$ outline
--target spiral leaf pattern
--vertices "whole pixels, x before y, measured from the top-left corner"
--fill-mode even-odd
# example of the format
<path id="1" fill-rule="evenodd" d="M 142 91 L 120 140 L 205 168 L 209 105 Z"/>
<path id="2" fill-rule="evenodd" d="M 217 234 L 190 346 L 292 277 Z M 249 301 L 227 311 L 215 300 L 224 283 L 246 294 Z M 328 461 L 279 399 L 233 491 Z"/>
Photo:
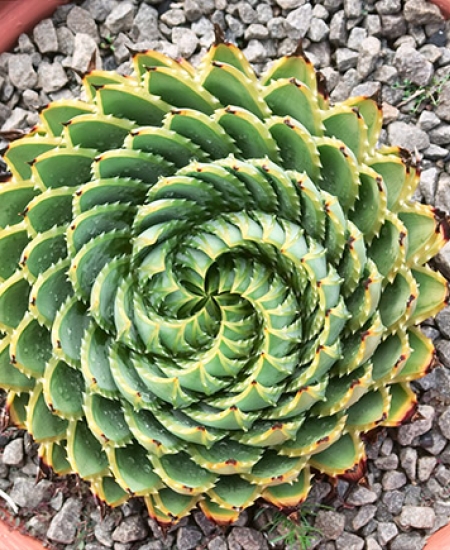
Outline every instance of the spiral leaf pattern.
<path id="1" fill-rule="evenodd" d="M 361 435 L 377 426 L 398 426 L 410 413 L 416 400 L 408 382 L 423 375 L 432 363 L 433 344 L 413 326 L 438 311 L 447 299 L 446 280 L 425 265 L 447 239 L 448 228 L 433 208 L 411 202 L 419 171 L 410 155 L 396 147 L 376 148 L 382 118 L 376 98 L 357 97 L 331 107 L 322 80 L 300 50 L 277 61 L 259 81 L 238 47 L 217 40 L 196 70 L 184 60 L 172 60 L 154 51 L 136 54 L 132 78 L 95 70 L 84 77 L 86 101 L 55 101 L 41 112 L 41 123 L 26 137 L 11 144 L 6 155 L 13 177 L 0 188 L 0 278 L 0 327 L 4 334 L 0 350 L 0 385 L 7 390 L 11 419 L 28 430 L 40 445 L 40 457 L 58 473 L 74 472 L 91 483 L 93 492 L 113 506 L 134 495 L 145 496 L 150 514 L 163 524 L 177 521 L 198 504 L 215 522 L 228 523 L 260 496 L 281 508 L 296 506 L 309 492 L 312 468 L 330 475 L 355 476 L 366 459 Z"/>

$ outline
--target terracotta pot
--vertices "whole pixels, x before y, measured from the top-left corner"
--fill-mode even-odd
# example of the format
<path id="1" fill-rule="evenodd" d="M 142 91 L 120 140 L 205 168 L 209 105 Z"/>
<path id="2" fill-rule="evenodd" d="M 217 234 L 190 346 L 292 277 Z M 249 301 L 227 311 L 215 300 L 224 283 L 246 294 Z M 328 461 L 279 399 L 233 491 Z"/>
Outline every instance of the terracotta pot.
<path id="1" fill-rule="evenodd" d="M 450 0 L 430 0 L 431 2 L 439 7 L 442 13 L 445 18 L 449 18 L 450 16 Z"/>
<path id="2" fill-rule="evenodd" d="M 69 0 L 2 0 L 0 3 L 0 53 L 10 50 L 14 45 L 21 33 L 31 31 L 36 24 L 43 19 L 50 16 L 58 6 L 68 3 Z"/>
<path id="3" fill-rule="evenodd" d="M 27 536 L 20 534 L 17 530 L 13 530 L 4 522 L 0 520 L 0 546 L 1 550 L 45 550 L 43 545 L 38 541 Z"/>
<path id="4" fill-rule="evenodd" d="M 431 536 L 425 545 L 424 550 L 450 550 L 450 523 L 448 525 L 442 528 Z"/>

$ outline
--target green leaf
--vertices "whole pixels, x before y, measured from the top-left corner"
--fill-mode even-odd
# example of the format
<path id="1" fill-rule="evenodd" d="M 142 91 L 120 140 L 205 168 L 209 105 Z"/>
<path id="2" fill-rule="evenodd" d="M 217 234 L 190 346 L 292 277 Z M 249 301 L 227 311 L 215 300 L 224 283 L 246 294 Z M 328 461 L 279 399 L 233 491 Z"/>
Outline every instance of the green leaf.
<path id="1" fill-rule="evenodd" d="M 136 443 L 133 443 L 122 448 L 112 447 L 108 447 L 107 452 L 110 465 L 115 476 L 120 485 L 127 491 L 137 496 L 144 496 L 150 493 L 155 493 L 164 486 L 158 476 L 154 471 L 147 452 L 144 448 Z"/>
<path id="2" fill-rule="evenodd" d="M 86 386 L 95 392 L 106 397 L 115 397 L 119 393 L 110 370 L 109 355 L 110 348 L 112 341 L 110 337 L 105 333 L 93 321 L 84 334 L 81 345 L 81 367 L 85 380 Z"/>
<path id="3" fill-rule="evenodd" d="M 95 180 L 83 185 L 75 194 L 73 198 L 73 215 L 76 216 L 98 205 L 120 203 L 138 205 L 143 203 L 148 189 L 147 185 L 140 181 L 127 178 L 109 178 L 103 179 Z"/>
<path id="4" fill-rule="evenodd" d="M 195 145 L 199 147 L 201 156 L 208 155 L 212 159 L 220 159 L 237 152 L 237 150 L 232 140 L 218 123 L 208 116 L 203 113 L 190 109 L 184 109 L 180 110 L 173 110 L 165 119 L 164 127 L 188 139 Z"/>
<path id="5" fill-rule="evenodd" d="M 2 184 L 0 188 L 0 199 L 2 206 L 0 210 L 0 228 L 6 228 L 9 226 L 20 224 L 23 220 L 23 213 L 29 203 L 38 192 L 31 181 L 19 181 L 15 180 L 10 182 Z"/>
<path id="6" fill-rule="evenodd" d="M 30 164 L 40 155 L 57 147 L 60 145 L 60 140 L 48 137 L 47 139 L 40 136 L 35 136 L 33 137 L 28 137 L 17 140 L 10 143 L 5 154 L 5 158 L 9 167 L 18 180 L 25 180 L 31 178 L 32 172 Z"/>
<path id="7" fill-rule="evenodd" d="M 266 123 L 278 147 L 283 167 L 289 170 L 296 170 L 300 172 L 304 172 L 314 181 L 318 180 L 320 173 L 320 163 L 318 151 L 314 141 L 307 130 L 298 122 L 294 119 L 289 117 L 271 117 Z"/>
<path id="8" fill-rule="evenodd" d="M 335 476 L 343 474 L 351 470 L 365 455 L 364 446 L 361 440 L 348 432 L 326 449 L 315 455 L 311 458 L 311 465 L 315 468 L 324 473 Z"/>
<path id="9" fill-rule="evenodd" d="M 129 231 L 125 230 L 119 231 L 114 230 L 96 237 L 91 240 L 80 249 L 72 260 L 69 272 L 69 276 L 76 293 L 84 300 L 88 300 L 96 278 L 102 270 L 102 268 L 115 258 L 123 255 L 129 253 L 131 249 L 130 236 Z"/>
<path id="10" fill-rule="evenodd" d="M 0 284 L 0 330 L 8 332 L 18 326 L 28 308 L 28 299 L 30 288 L 21 271 L 17 271 L 16 273 Z"/>
<path id="11" fill-rule="evenodd" d="M 244 109 L 235 106 L 215 111 L 214 120 L 223 127 L 227 135 L 232 138 L 243 159 L 262 158 L 267 157 L 276 162 L 278 158 L 277 146 L 266 125 L 254 114 Z"/>
<path id="12" fill-rule="evenodd" d="M 200 445 L 189 445 L 189 452 L 195 462 L 203 468 L 211 472 L 224 475 L 246 473 L 250 472 L 252 468 L 259 460 L 262 454 L 262 450 L 257 448 L 244 445 L 229 439 L 226 439 L 215 444 L 208 449 Z"/>
<path id="13" fill-rule="evenodd" d="M 83 478 L 88 479 L 92 479 L 107 473 L 108 462 L 107 457 L 100 444 L 91 432 L 85 421 L 82 420 L 78 421 L 74 420 L 70 422 L 67 432 L 67 448 L 68 458 L 73 470 Z"/>
<path id="14" fill-rule="evenodd" d="M 44 398 L 54 414 L 66 419 L 71 420 L 79 418 L 83 415 L 83 396 L 84 386 L 81 372 L 70 367 L 65 363 L 53 357 L 49 362 L 46 369 L 43 384 Z"/>
<path id="15" fill-rule="evenodd" d="M 17 269 L 21 257 L 22 251 L 29 241 L 28 235 L 26 229 L 25 224 L 21 223 L 4 229 L 0 229 L 0 256 L 3 260 L 0 264 L 0 281 L 4 281 L 13 275 Z"/>
<path id="16" fill-rule="evenodd" d="M 64 129 L 64 125 L 73 118 L 78 115 L 87 114 L 93 112 L 94 108 L 90 105 L 81 101 L 75 100 L 66 100 L 52 102 L 49 106 L 43 109 L 40 114 L 40 117 L 51 136 L 60 136 Z"/>
<path id="17" fill-rule="evenodd" d="M 195 144 L 190 140 L 172 130 L 165 128 L 149 128 L 147 127 L 132 131 L 130 135 L 125 141 L 124 146 L 131 149 L 140 150 L 160 156 L 178 168 L 185 166 L 193 159 L 205 159 L 207 155 Z"/>
<path id="18" fill-rule="evenodd" d="M 194 496 L 205 492 L 214 487 L 217 476 L 205 470 L 194 463 L 186 453 L 182 452 L 175 455 L 166 455 L 161 457 L 157 457 L 153 455 L 150 456 L 155 471 L 167 486 L 178 493 L 185 495 L 190 495 Z"/>
<path id="19" fill-rule="evenodd" d="M 292 508 L 297 506 L 305 500 L 311 487 L 311 477 L 309 467 L 305 467 L 299 474 L 298 479 L 292 483 L 285 483 L 278 485 L 269 487 L 265 489 L 262 495 L 265 500 L 280 508 Z"/>
<path id="20" fill-rule="evenodd" d="M 242 72 L 231 65 L 218 61 L 214 61 L 203 72 L 201 82 L 204 88 L 210 92 L 219 101 L 222 106 L 240 107 L 252 113 L 262 120 L 271 115 L 270 110 L 259 92 L 259 86 L 256 81 L 248 78 Z"/>
<path id="21" fill-rule="evenodd" d="M 351 108 L 343 104 L 335 106 L 324 113 L 322 120 L 325 127 L 325 135 L 336 138 L 344 143 L 352 151 L 356 158 L 360 161 L 364 158 L 369 144 L 367 137 L 367 128 L 362 117 L 356 108 Z"/>
<path id="22" fill-rule="evenodd" d="M 95 149 L 101 152 L 121 147 L 125 138 L 136 125 L 130 121 L 114 117 L 112 115 L 89 114 L 78 116 L 67 124 L 65 128 L 68 143 L 73 147 L 78 147 Z"/>
<path id="23" fill-rule="evenodd" d="M 27 429 L 31 434 L 36 442 L 40 443 L 46 441 L 57 441 L 65 437 L 67 430 L 68 424 L 67 420 L 61 418 L 53 414 L 45 401 L 43 393 L 42 386 L 38 384 L 31 394 L 29 404 L 27 410 L 27 419 L 26 421 Z"/>
<path id="24" fill-rule="evenodd" d="M 160 176 L 170 175 L 173 171 L 173 166 L 169 163 L 160 157 L 152 154 L 138 151 L 120 149 L 107 151 L 96 158 L 93 167 L 93 171 L 94 177 L 99 179 L 108 178 L 130 178 L 141 181 L 147 184 L 152 184 L 156 182 Z"/>
<path id="25" fill-rule="evenodd" d="M 10 337 L 4 337 L 0 345 L 0 383 L 2 388 L 16 392 L 28 392 L 34 388 L 35 380 L 25 375 L 14 365 L 10 361 Z"/>
<path id="26" fill-rule="evenodd" d="M 75 149 L 54 149 L 42 154 L 38 157 L 33 165 L 33 173 L 36 175 L 38 182 L 43 190 L 51 188 L 74 187 L 87 182 L 91 179 L 91 166 L 97 151 L 94 149 L 85 149 L 77 148 Z"/>
<path id="27" fill-rule="evenodd" d="M 89 210 L 77 216 L 67 230 L 67 246 L 71 255 L 75 255 L 82 247 L 100 235 L 105 233 L 109 233 L 115 230 L 120 231 L 129 230 L 133 221 L 135 209 L 128 204 L 106 204 L 93 207 Z"/>
<path id="28" fill-rule="evenodd" d="M 55 265 L 52 266 L 39 276 L 31 288 L 29 308 L 31 313 L 40 323 L 50 327 L 55 318 L 57 312 L 66 299 L 73 294 L 72 286 L 67 278 L 67 271 L 70 264 L 70 259 L 60 261 Z"/>
<path id="29" fill-rule="evenodd" d="M 124 84 L 106 84 L 97 91 L 96 100 L 102 113 L 106 115 L 110 115 L 132 121 L 141 126 L 161 126 L 164 117 L 170 110 L 170 105 L 163 101 L 158 97 L 147 92 L 139 87 L 123 85 Z"/>
<path id="30" fill-rule="evenodd" d="M 96 393 L 86 392 L 84 399 L 84 409 L 88 426 L 92 432 L 102 444 L 111 443 L 110 448 L 115 446 L 120 447 L 131 442 L 131 432 L 125 420 L 123 409 L 121 402 L 117 400 L 108 399 Z"/>
<path id="31" fill-rule="evenodd" d="M 354 156 L 344 143 L 333 138 L 320 138 L 315 141 L 319 151 L 321 166 L 321 179 L 319 183 L 320 188 L 337 197 L 345 213 L 354 206 L 355 200 L 358 195 L 359 181 L 357 165 Z"/>
<path id="32" fill-rule="evenodd" d="M 21 263 L 26 277 L 33 282 L 38 278 L 38 276 L 48 270 L 49 268 L 67 257 L 67 247 L 66 243 L 65 226 L 55 227 L 37 236 L 24 248 L 21 259 Z"/>
<path id="33" fill-rule="evenodd" d="M 144 85 L 150 93 L 159 97 L 165 102 L 174 107 L 184 109 L 193 109 L 209 115 L 213 113 L 215 108 L 219 107 L 219 102 L 215 96 L 197 81 L 192 79 L 181 69 L 166 68 L 161 66 L 157 67 L 155 66 L 150 69 L 144 77 Z"/>
<path id="34" fill-rule="evenodd" d="M 208 491 L 208 496 L 223 509 L 234 510 L 242 510 L 253 504 L 260 495 L 261 488 L 238 475 L 232 475 L 220 478 L 215 486 Z"/>
<path id="35" fill-rule="evenodd" d="M 34 198 L 28 205 L 25 210 L 25 221 L 29 234 L 34 237 L 56 226 L 62 226 L 68 223 L 72 218 L 72 199 L 73 189 L 69 187 L 61 187 L 57 189 L 48 189 Z"/>
<path id="36" fill-rule="evenodd" d="M 52 344 L 55 351 L 56 355 L 73 367 L 78 367 L 80 363 L 81 349 L 82 342 L 85 332 L 89 325 L 90 321 L 87 307 L 74 296 L 66 300 L 62 307 L 58 311 L 52 329 Z"/>
<path id="37" fill-rule="evenodd" d="M 316 97 L 308 86 L 295 78 L 280 78 L 271 82 L 264 91 L 264 98 L 272 112 L 279 117 L 293 117 L 287 119 L 291 123 L 302 129 L 305 135 L 319 136 L 323 135 L 323 125 L 318 106 Z"/>
<path id="38" fill-rule="evenodd" d="M 49 331 L 38 323 L 30 314 L 26 314 L 11 337 L 10 349 L 11 361 L 20 370 L 26 375 L 39 379 L 44 373 L 46 369 L 46 365 L 52 355 L 52 347 Z"/>

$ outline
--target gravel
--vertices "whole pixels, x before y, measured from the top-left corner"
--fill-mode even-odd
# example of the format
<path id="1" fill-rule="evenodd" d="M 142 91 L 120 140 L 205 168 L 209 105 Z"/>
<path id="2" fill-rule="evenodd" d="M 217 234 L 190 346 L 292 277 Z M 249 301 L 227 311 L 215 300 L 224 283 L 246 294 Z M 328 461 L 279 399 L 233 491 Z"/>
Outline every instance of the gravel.
<path id="1" fill-rule="evenodd" d="M 450 213 L 450 23 L 443 20 L 437 7 L 425 0 L 270 0 L 260 4 L 255 0 L 182 0 L 175 2 L 156 0 L 79 0 L 60 7 L 51 18 L 43 20 L 27 35 L 22 35 L 13 51 L 0 54 L 0 126 L 3 131 L 30 129 L 38 120 L 38 111 L 52 99 L 80 97 L 81 75 L 92 69 L 109 68 L 128 75 L 130 71 L 130 49 L 154 48 L 175 57 L 184 56 L 196 65 L 214 38 L 213 23 L 221 24 L 228 40 L 237 41 L 260 74 L 275 58 L 292 53 L 301 37 L 308 57 L 325 75 L 332 100 L 337 101 L 352 95 L 381 93 L 385 123 L 380 143 L 408 148 L 421 157 L 422 172 L 415 198 Z M 325 480 L 316 484 L 308 501 L 316 506 L 315 515 L 308 518 L 318 531 L 311 541 L 311 550 L 421 550 L 428 535 L 450 521 L 450 307 L 446 307 L 434 321 L 425 321 L 423 329 L 435 342 L 437 352 L 435 369 L 423 379 L 413 384 L 421 405 L 412 420 L 400 428 L 380 430 L 375 441 L 367 443 L 368 463 L 365 485 L 353 485 L 341 480 L 333 487 Z M 169 548 L 219 550 L 268 550 L 270 541 L 284 533 L 280 527 L 270 534 L 267 527 L 274 513 L 272 509 L 265 510 L 262 518 L 252 510 L 242 513 L 235 525 L 220 529 L 198 511 L 165 533 L 149 516 L 142 500 L 136 497 L 117 509 L 100 510 L 87 488 L 71 476 L 36 480 L 38 465 L 36 450 L 28 435 L 10 427 L 0 435 L 0 489 L 7 492 L 19 508 L 17 515 L 0 500 L 20 526 L 55 550 L 78 550 L 82 541 L 86 550 L 164 550 Z M 432 263 L 450 279 L 450 244 L 445 245 Z"/>

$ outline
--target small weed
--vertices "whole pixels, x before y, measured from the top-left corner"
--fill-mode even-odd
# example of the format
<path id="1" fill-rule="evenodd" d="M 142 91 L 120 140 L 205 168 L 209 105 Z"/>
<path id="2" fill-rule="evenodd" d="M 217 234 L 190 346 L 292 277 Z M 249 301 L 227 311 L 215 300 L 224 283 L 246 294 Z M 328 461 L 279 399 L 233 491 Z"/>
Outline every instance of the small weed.
<path id="1" fill-rule="evenodd" d="M 103 40 L 100 44 L 100 48 L 104 50 L 109 50 L 113 54 L 115 50 L 115 46 L 113 44 L 114 39 L 110 34 L 106 35 Z"/>
<path id="2" fill-rule="evenodd" d="M 403 95 L 402 100 L 396 107 L 400 107 L 411 103 L 410 112 L 415 114 L 424 106 L 428 104 L 436 107 L 439 103 L 443 86 L 450 81 L 450 74 L 449 74 L 439 78 L 434 77 L 428 85 L 424 86 L 420 86 L 407 79 L 397 83 L 393 84 L 393 88 L 403 90 Z"/>
<path id="3" fill-rule="evenodd" d="M 317 515 L 317 509 L 320 508 L 328 509 L 330 508 L 320 505 L 313 508 L 305 505 L 297 511 L 287 516 L 280 511 L 276 510 L 263 528 L 268 534 L 274 534 L 275 536 L 270 538 L 270 545 L 276 545 L 283 542 L 288 548 L 294 548 L 297 550 L 308 550 L 312 543 L 315 536 L 321 535 L 320 530 L 316 529 L 311 523 L 311 519 Z M 255 515 L 255 519 L 261 516 L 263 512 L 274 508 L 265 507 L 261 507 Z"/>

